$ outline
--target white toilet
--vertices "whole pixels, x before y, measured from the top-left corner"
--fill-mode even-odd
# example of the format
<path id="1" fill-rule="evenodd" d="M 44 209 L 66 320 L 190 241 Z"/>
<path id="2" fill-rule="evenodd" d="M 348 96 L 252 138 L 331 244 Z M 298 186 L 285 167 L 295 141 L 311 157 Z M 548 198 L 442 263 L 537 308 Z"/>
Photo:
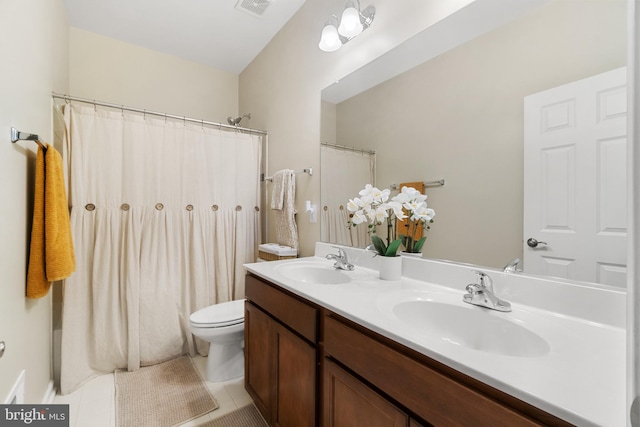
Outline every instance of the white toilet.
<path id="1" fill-rule="evenodd" d="M 206 379 L 213 382 L 230 380 L 244 375 L 244 300 L 237 300 L 209 306 L 192 313 L 190 317 L 191 331 L 195 336 L 210 343 L 206 374 Z"/>

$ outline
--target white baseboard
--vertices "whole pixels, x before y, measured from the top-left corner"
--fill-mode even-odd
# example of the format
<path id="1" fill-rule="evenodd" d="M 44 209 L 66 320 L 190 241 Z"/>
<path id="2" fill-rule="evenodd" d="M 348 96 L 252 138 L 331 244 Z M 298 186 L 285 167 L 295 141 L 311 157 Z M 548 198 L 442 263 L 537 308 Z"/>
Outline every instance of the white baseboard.
<path id="1" fill-rule="evenodd" d="M 54 381 L 50 380 L 46 391 L 44 395 L 42 400 L 42 404 L 49 404 L 53 403 L 56 393 L 56 389 L 54 385 Z"/>
<path id="2" fill-rule="evenodd" d="M 9 394 L 5 400 L 5 404 L 24 404 L 25 386 L 25 381 L 26 371 L 22 370 L 19 375 L 13 387 Z"/>

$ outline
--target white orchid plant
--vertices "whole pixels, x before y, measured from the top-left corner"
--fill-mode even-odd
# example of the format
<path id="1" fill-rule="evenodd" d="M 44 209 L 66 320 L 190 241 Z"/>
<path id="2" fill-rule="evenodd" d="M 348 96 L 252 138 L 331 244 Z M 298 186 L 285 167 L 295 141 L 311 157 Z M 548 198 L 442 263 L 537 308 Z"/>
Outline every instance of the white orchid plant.
<path id="1" fill-rule="evenodd" d="M 356 226 L 367 222 L 371 236 L 371 240 L 378 255 L 385 256 L 396 256 L 400 245 L 404 245 L 408 252 L 420 252 L 426 239 L 426 235 L 416 241 L 412 239 L 418 226 L 427 230 L 435 215 L 435 211 L 427 207 L 426 200 L 427 196 L 421 194 L 418 190 L 408 187 L 403 187 L 400 193 L 389 200 L 390 194 L 390 189 L 381 190 L 368 184 L 359 193 L 359 197 L 349 200 L 347 208 L 350 213 L 349 227 Z M 390 240 L 395 235 L 395 229 L 398 221 L 403 221 L 408 218 L 410 222 L 406 235 L 401 234 L 399 239 Z M 375 234 L 377 226 L 382 225 L 386 220 L 387 226 L 387 235 L 386 242 Z"/>

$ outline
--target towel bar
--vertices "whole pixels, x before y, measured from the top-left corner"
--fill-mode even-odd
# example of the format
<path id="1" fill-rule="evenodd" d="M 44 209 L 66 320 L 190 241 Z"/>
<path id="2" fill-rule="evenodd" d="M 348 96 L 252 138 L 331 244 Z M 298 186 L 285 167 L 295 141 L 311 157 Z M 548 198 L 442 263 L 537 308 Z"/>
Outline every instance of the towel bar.
<path id="1" fill-rule="evenodd" d="M 30 140 L 36 142 L 45 152 L 47 148 L 44 143 L 40 141 L 38 134 L 32 134 L 24 132 L 21 132 L 12 127 L 11 130 L 11 142 L 14 143 L 19 140 Z"/>
<path id="2" fill-rule="evenodd" d="M 440 179 L 440 180 L 425 182 L 423 183 L 425 187 L 443 186 L 445 185 L 445 181 L 444 179 Z M 391 190 L 398 190 L 398 184 L 391 184 L 390 187 Z"/>
<path id="3" fill-rule="evenodd" d="M 314 175 L 313 174 L 313 168 L 306 168 L 301 171 L 294 171 L 295 174 L 303 173 L 307 173 L 310 176 Z M 273 180 L 273 176 L 264 178 L 264 174 L 262 174 L 262 181 L 271 181 Z"/>

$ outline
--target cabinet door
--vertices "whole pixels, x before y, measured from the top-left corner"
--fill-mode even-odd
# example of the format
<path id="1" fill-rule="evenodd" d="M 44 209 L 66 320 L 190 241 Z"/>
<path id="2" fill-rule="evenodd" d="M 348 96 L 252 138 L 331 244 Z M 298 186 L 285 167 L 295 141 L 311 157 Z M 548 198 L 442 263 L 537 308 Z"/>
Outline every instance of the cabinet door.
<path id="1" fill-rule="evenodd" d="M 273 425 L 281 427 L 312 427 L 316 425 L 316 376 L 317 370 L 316 349 L 305 341 L 278 323 L 273 321 L 275 339 L 274 344 L 275 349 L 276 381 L 277 395 L 273 416 Z"/>
<path id="2" fill-rule="evenodd" d="M 245 387 L 259 410 L 266 419 L 270 421 L 274 390 L 273 378 L 272 347 L 271 318 L 251 303 L 245 302 Z"/>
<path id="3" fill-rule="evenodd" d="M 407 415 L 356 378 L 329 360 L 325 359 L 324 369 L 323 398 L 323 411 L 324 427 L 406 427 L 410 421 Z"/>

